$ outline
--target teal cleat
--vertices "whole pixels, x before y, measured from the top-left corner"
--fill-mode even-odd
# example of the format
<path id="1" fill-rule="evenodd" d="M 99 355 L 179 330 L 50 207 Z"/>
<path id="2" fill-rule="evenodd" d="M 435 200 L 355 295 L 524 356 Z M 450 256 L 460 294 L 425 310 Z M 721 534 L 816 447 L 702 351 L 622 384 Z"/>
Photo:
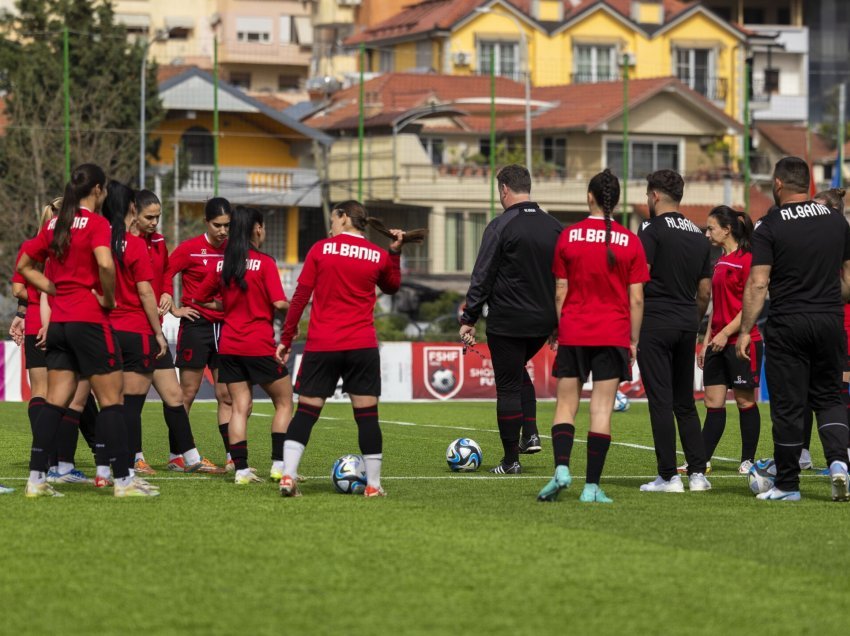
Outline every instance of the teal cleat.
<path id="1" fill-rule="evenodd" d="M 578 500 L 583 503 L 613 503 L 613 500 L 607 496 L 598 484 L 586 484 Z"/>
<path id="2" fill-rule="evenodd" d="M 538 501 L 551 502 L 556 501 L 561 490 L 568 488 L 571 484 L 572 480 L 568 467 L 562 465 L 556 467 L 555 475 L 551 481 L 539 492 L 537 499 Z"/>

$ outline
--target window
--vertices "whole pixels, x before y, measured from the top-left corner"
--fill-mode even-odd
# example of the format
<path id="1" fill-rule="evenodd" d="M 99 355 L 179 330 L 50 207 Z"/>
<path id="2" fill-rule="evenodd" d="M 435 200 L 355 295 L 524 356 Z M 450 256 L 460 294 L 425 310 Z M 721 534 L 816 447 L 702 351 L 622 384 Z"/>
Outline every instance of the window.
<path id="1" fill-rule="evenodd" d="M 692 89 L 711 100 L 725 99 L 725 92 L 722 88 L 722 84 L 714 75 L 715 62 L 713 49 L 691 48 L 676 48 L 675 53 L 675 71 L 676 77 Z"/>
<path id="2" fill-rule="evenodd" d="M 229 82 L 234 86 L 245 89 L 250 89 L 251 85 L 251 72 L 240 72 L 232 71 L 229 75 Z"/>
<path id="3" fill-rule="evenodd" d="M 293 75 L 280 74 L 278 77 L 278 90 L 283 90 L 296 89 L 300 88 L 300 79 L 298 75 Z"/>
<path id="4" fill-rule="evenodd" d="M 184 132 L 181 138 L 181 143 L 190 165 L 212 165 L 214 162 L 213 138 L 209 130 L 200 126 L 196 126 L 188 129 Z"/>
<path id="5" fill-rule="evenodd" d="M 416 42 L 416 67 L 419 69 L 431 69 L 433 65 L 432 52 L 432 46 L 430 40 Z"/>
<path id="6" fill-rule="evenodd" d="M 545 162 L 553 165 L 560 169 L 566 168 L 566 138 L 560 137 L 543 137 L 543 158 Z"/>
<path id="7" fill-rule="evenodd" d="M 618 74 L 617 65 L 617 50 L 615 46 L 587 45 L 580 45 L 575 47 L 574 56 L 574 70 L 573 83 L 592 83 L 617 79 Z"/>
<path id="8" fill-rule="evenodd" d="M 391 50 L 380 50 L 379 55 L 379 72 L 389 73 L 394 71 L 394 52 Z"/>
<path id="9" fill-rule="evenodd" d="M 519 67 L 519 47 L 517 42 L 495 42 L 479 41 L 478 46 L 478 73 L 485 75 L 490 73 L 491 58 L 494 62 L 495 75 L 511 77 L 516 80 L 520 80 Z"/>
<path id="10" fill-rule="evenodd" d="M 293 26 L 293 16 L 280 16 L 279 25 L 279 42 L 283 44 L 288 44 L 294 42 L 293 38 L 295 33 L 295 29 Z"/>
<path id="11" fill-rule="evenodd" d="M 444 162 L 444 155 L 445 143 L 443 139 L 426 137 L 428 138 L 420 138 L 423 146 L 431 159 L 432 165 L 442 165 Z"/>
<path id="12" fill-rule="evenodd" d="M 259 18 L 237 17 L 236 21 L 237 41 L 241 42 L 260 43 L 271 43 L 272 19 L 266 18 Z"/>
<path id="13" fill-rule="evenodd" d="M 629 179 L 641 179 L 650 173 L 662 169 L 668 169 L 679 171 L 679 143 L 675 141 L 631 141 L 629 145 Z M 623 159 L 622 142 L 617 140 L 607 140 L 606 145 L 606 153 L 607 167 L 619 177 L 623 177 Z"/>
<path id="14" fill-rule="evenodd" d="M 489 159 L 490 153 L 490 138 L 483 138 L 479 140 L 479 153 L 484 157 Z"/>
<path id="15" fill-rule="evenodd" d="M 483 212 L 454 211 L 446 214 L 446 270 L 452 272 L 466 272 L 471 271 L 478 251 L 487 221 L 487 215 Z"/>
<path id="16" fill-rule="evenodd" d="M 766 19 L 765 11 L 763 8 L 755 7 L 744 7 L 743 12 L 744 24 L 766 24 Z"/>

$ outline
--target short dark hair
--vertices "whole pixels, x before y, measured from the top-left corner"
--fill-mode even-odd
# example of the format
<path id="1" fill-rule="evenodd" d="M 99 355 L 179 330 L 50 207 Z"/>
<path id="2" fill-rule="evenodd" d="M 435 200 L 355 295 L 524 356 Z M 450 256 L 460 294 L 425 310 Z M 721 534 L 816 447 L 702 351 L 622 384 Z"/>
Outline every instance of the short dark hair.
<path id="1" fill-rule="evenodd" d="M 674 202 L 678 203 L 683 199 L 684 181 L 681 175 L 673 170 L 667 169 L 663 169 L 651 173 L 647 176 L 648 190 L 653 190 L 664 194 L 671 198 Z"/>
<path id="2" fill-rule="evenodd" d="M 808 164 L 801 158 L 793 156 L 781 158 L 776 164 L 773 175 L 774 179 L 779 179 L 782 183 L 784 188 L 794 193 L 808 193 L 810 185 L 810 173 Z"/>
<path id="3" fill-rule="evenodd" d="M 524 167 L 517 164 L 512 164 L 504 167 L 497 173 L 497 179 L 499 186 L 507 186 L 513 193 L 530 193 L 531 187 L 531 178 L 528 170 Z"/>

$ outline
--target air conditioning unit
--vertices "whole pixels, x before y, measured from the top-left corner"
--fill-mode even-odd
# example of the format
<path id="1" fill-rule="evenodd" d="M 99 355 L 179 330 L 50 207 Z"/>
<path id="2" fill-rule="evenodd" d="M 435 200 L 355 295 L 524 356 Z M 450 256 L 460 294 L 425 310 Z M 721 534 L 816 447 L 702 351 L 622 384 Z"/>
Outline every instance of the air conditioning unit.
<path id="1" fill-rule="evenodd" d="M 624 52 L 620 54 L 618 62 L 621 66 L 625 60 L 630 68 L 636 66 L 636 54 L 633 52 Z"/>
<path id="2" fill-rule="evenodd" d="M 361 0 L 338 0 L 340 6 L 360 6 L 361 4 Z"/>
<path id="3" fill-rule="evenodd" d="M 464 51 L 460 51 L 453 53 L 452 58 L 454 64 L 458 66 L 469 66 L 472 62 L 472 53 Z"/>

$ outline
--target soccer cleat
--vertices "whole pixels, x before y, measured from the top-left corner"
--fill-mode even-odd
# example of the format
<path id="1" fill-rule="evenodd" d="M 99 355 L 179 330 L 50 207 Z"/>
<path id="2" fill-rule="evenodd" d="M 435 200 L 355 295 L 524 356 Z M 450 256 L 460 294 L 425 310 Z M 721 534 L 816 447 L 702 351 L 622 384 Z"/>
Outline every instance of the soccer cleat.
<path id="1" fill-rule="evenodd" d="M 382 487 L 375 488 L 371 486 L 367 485 L 362 495 L 367 498 L 378 497 L 385 497 L 386 493 Z"/>
<path id="2" fill-rule="evenodd" d="M 694 473 L 689 476 L 689 490 L 693 492 L 706 491 L 711 490 L 711 485 L 703 473 Z"/>
<path id="3" fill-rule="evenodd" d="M 205 457 L 202 457 L 197 470 L 191 470 L 187 467 L 184 472 L 195 472 L 207 474 L 225 474 L 226 469 L 218 466 Z"/>
<path id="4" fill-rule="evenodd" d="M 124 486 L 114 484 L 114 496 L 117 498 L 144 497 L 155 497 L 160 496 L 160 492 L 142 479 L 138 478 L 132 480 L 128 485 Z"/>
<path id="5" fill-rule="evenodd" d="M 738 473 L 742 475 L 747 475 L 754 464 L 751 460 L 744 460 L 739 466 Z"/>
<path id="6" fill-rule="evenodd" d="M 687 474 L 688 465 L 686 461 L 681 466 L 677 467 L 677 472 L 683 475 Z M 705 475 L 711 474 L 712 469 L 710 460 L 706 464 Z"/>
<path id="7" fill-rule="evenodd" d="M 833 461 L 830 466 L 829 470 L 832 487 L 832 497 L 833 501 L 850 501 L 850 492 L 848 492 L 848 470 L 847 465 L 839 461 Z"/>
<path id="8" fill-rule="evenodd" d="M 1 484 L 0 485 L 0 495 L 4 494 L 8 494 L 12 493 L 16 489 L 8 487 L 7 487 Z"/>
<path id="9" fill-rule="evenodd" d="M 760 500 L 777 501 L 801 501 L 801 495 L 799 491 L 784 491 L 774 487 L 769 490 L 756 496 L 756 498 Z"/>
<path id="10" fill-rule="evenodd" d="M 133 482 L 139 484 L 147 488 L 158 491 L 161 490 L 159 486 L 152 484 L 146 480 L 137 476 L 133 476 Z"/>
<path id="11" fill-rule="evenodd" d="M 282 497 L 300 497 L 301 493 L 297 484 L 297 480 L 288 475 L 284 475 L 279 483 L 279 489 Z"/>
<path id="12" fill-rule="evenodd" d="M 821 476 L 829 476 L 830 474 L 830 470 L 829 468 L 825 468 L 816 472 L 815 474 Z"/>
<path id="13" fill-rule="evenodd" d="M 187 472 L 186 467 L 183 456 L 179 456 L 168 461 L 167 468 L 168 471 L 177 472 Z"/>
<path id="14" fill-rule="evenodd" d="M 800 470 L 809 470 L 813 469 L 813 464 L 809 450 L 804 448 L 801 452 L 799 460 L 799 464 Z"/>
<path id="15" fill-rule="evenodd" d="M 270 471 L 270 480 L 279 482 L 284 476 L 282 471 L 273 467 L 272 467 Z"/>
<path id="16" fill-rule="evenodd" d="M 538 434 L 533 434 L 526 438 L 521 438 L 518 445 L 520 455 L 521 454 L 534 454 L 540 452 L 542 449 L 540 438 Z"/>
<path id="17" fill-rule="evenodd" d="M 585 484 L 584 488 L 578 500 L 583 503 L 613 503 L 613 500 L 609 498 L 599 486 L 598 484 Z"/>
<path id="18" fill-rule="evenodd" d="M 640 492 L 647 492 L 684 493 L 684 486 L 678 474 L 665 481 L 660 475 L 652 482 L 647 483 L 640 486 Z"/>
<path id="19" fill-rule="evenodd" d="M 75 468 L 65 473 L 58 476 L 55 483 L 82 483 L 87 484 L 92 483 L 92 480 L 86 476 L 83 472 Z"/>
<path id="20" fill-rule="evenodd" d="M 155 475 L 156 471 L 143 459 L 137 459 L 134 464 L 134 469 L 137 474 L 149 476 Z"/>
<path id="21" fill-rule="evenodd" d="M 506 464 L 503 460 L 500 464 L 493 468 L 489 470 L 490 473 L 497 474 L 521 474 L 522 470 L 521 466 L 519 462 L 514 462 L 511 464 Z"/>
<path id="22" fill-rule="evenodd" d="M 113 482 L 112 478 L 99 476 L 96 476 L 94 480 L 94 488 L 104 488 L 108 486 L 112 486 Z"/>
<path id="23" fill-rule="evenodd" d="M 64 495 L 54 489 L 52 485 L 46 482 L 38 483 L 33 483 L 28 481 L 25 490 L 25 496 L 29 498 L 46 497 L 63 497 Z"/>
<path id="24" fill-rule="evenodd" d="M 46 479 L 47 483 L 57 483 L 60 476 L 61 476 L 58 471 L 58 467 L 50 467 L 47 472 Z"/>
<path id="25" fill-rule="evenodd" d="M 247 485 L 253 483 L 261 483 L 263 480 L 253 472 L 250 471 L 250 469 L 245 469 L 236 471 L 234 481 L 238 485 Z"/>
<path id="26" fill-rule="evenodd" d="M 571 484 L 572 479 L 568 467 L 560 464 L 556 468 L 554 477 L 542 488 L 537 497 L 537 500 L 543 502 L 551 502 L 556 501 L 561 490 L 568 488 Z"/>
<path id="27" fill-rule="evenodd" d="M 235 473 L 236 470 L 235 463 L 232 459 L 226 459 L 225 469 L 227 473 Z"/>

